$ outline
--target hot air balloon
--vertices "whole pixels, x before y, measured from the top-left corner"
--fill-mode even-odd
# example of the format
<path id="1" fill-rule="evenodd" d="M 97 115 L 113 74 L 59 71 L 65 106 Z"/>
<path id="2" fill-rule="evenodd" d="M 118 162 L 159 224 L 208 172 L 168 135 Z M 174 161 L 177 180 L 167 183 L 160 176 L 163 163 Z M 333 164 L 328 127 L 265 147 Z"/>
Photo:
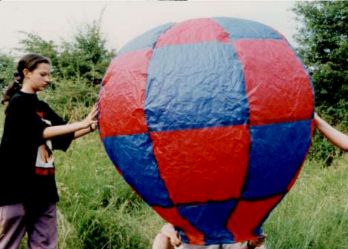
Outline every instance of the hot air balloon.
<path id="1" fill-rule="evenodd" d="M 229 243 L 249 240 L 260 234 L 263 222 L 292 187 L 300 171 L 311 143 L 314 102 L 313 89 L 308 73 L 284 36 L 270 27 L 254 21 L 234 18 L 218 17 L 196 19 L 162 25 L 146 32 L 124 46 L 110 64 L 104 77 L 99 96 L 99 118 L 100 136 L 109 157 L 127 183 L 163 218 L 174 225 L 184 242 L 203 245 Z"/>

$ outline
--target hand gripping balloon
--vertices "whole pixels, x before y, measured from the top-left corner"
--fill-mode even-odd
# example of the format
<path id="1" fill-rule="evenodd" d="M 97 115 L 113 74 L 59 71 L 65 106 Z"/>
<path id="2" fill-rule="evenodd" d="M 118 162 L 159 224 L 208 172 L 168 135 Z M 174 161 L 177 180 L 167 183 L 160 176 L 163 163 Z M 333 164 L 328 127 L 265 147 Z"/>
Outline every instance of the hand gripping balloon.
<path id="1" fill-rule="evenodd" d="M 109 156 L 122 176 L 143 199 L 161 216 L 177 228 L 184 242 L 194 244 L 206 244 L 231 243 L 252 239 L 261 232 L 261 226 L 273 208 L 278 204 L 294 183 L 299 173 L 311 143 L 311 126 L 313 114 L 313 91 L 308 74 L 285 38 L 272 28 L 253 21 L 231 18 L 208 18 L 190 20 L 176 24 L 167 24 L 151 30 L 126 45 L 112 61 L 104 77 L 99 102 L 100 113 L 99 120 L 101 138 Z"/>

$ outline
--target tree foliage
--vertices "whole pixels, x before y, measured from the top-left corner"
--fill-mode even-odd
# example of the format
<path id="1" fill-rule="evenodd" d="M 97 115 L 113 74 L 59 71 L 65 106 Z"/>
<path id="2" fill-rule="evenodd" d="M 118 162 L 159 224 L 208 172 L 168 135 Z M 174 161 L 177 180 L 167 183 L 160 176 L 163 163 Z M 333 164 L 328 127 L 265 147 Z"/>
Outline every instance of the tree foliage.
<path id="1" fill-rule="evenodd" d="M 40 94 L 42 98 L 48 102 L 62 115 L 66 118 L 78 119 L 84 116 L 90 106 L 96 102 L 100 84 L 107 67 L 115 53 L 114 51 L 106 49 L 105 42 L 100 29 L 100 21 L 95 21 L 91 24 L 86 24 L 79 29 L 70 41 L 63 40 L 59 43 L 45 40 L 36 34 L 23 32 L 24 38 L 20 41 L 21 47 L 19 50 L 24 54 L 34 52 L 50 58 L 52 65 L 52 82 L 48 90 Z"/>
<path id="2" fill-rule="evenodd" d="M 108 51 L 105 47 L 105 39 L 102 38 L 100 29 L 100 25 L 97 21 L 90 25 L 86 25 L 74 35 L 73 42 L 69 43 L 65 42 L 62 44 L 60 58 L 60 65 L 63 76 L 68 79 L 77 78 L 82 78 L 92 83 L 96 84 L 100 82 L 104 74 L 105 70 L 111 59 L 115 55 L 115 51 Z"/>
<path id="3" fill-rule="evenodd" d="M 299 30 L 296 38 L 299 44 L 299 51 L 301 56 L 311 75 L 315 90 L 316 102 L 317 107 L 327 115 L 331 117 L 330 122 L 338 123 L 345 122 L 343 126 L 348 126 L 347 121 L 348 115 L 347 111 L 348 81 L 348 1 L 314 1 L 312 2 L 297 2 L 294 10 L 297 15 L 298 19 L 303 25 Z"/>
<path id="4" fill-rule="evenodd" d="M 295 37 L 299 45 L 298 51 L 308 69 L 311 76 L 315 91 L 316 103 L 316 111 L 320 113 L 329 123 L 335 125 L 340 129 L 345 131 L 348 127 L 348 59 L 348 1 L 313 1 L 309 2 L 297 2 L 293 10 L 296 13 L 298 21 L 303 25 L 299 28 L 298 33 Z M 315 134 L 311 156 L 324 161 L 328 165 L 332 162 L 333 158 L 342 153 L 317 134 Z"/>
<path id="5" fill-rule="evenodd" d="M 25 53 L 37 53 L 43 55 L 47 57 L 51 60 L 53 68 L 53 73 L 55 74 L 60 71 L 56 69 L 59 64 L 58 61 L 59 61 L 58 56 L 58 45 L 56 44 L 52 41 L 47 41 L 42 38 L 38 35 L 34 33 L 25 32 L 21 31 L 20 33 L 26 37 L 22 39 L 21 39 L 19 43 L 20 43 L 21 47 L 19 50 L 23 51 Z"/>
<path id="6" fill-rule="evenodd" d="M 100 28 L 100 22 L 95 21 L 91 24 L 87 24 L 74 35 L 72 41 L 62 41 L 61 44 L 57 44 L 52 41 L 47 41 L 43 39 L 38 35 L 30 33 L 21 32 L 27 35 L 20 42 L 22 46 L 21 50 L 26 53 L 34 52 L 44 55 L 51 59 L 53 67 L 53 73 L 54 77 L 58 77 L 65 80 L 72 79 L 82 79 L 94 84 L 100 83 L 104 74 L 105 70 L 111 59 L 115 54 L 114 50 L 108 51 L 105 47 L 105 40 L 102 36 Z"/>
<path id="7" fill-rule="evenodd" d="M 13 75 L 15 71 L 16 67 L 14 60 L 14 59 L 12 56 L 4 54 L 0 54 L 0 90 L 1 90 L 7 86 L 13 79 Z"/>

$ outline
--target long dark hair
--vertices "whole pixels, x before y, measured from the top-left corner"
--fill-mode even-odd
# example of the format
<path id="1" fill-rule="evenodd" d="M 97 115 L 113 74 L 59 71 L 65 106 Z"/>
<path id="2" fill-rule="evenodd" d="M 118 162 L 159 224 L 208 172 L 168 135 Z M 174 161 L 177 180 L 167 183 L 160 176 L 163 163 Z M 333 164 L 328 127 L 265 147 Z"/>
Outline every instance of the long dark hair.
<path id="1" fill-rule="evenodd" d="M 32 53 L 24 56 L 20 59 L 17 65 L 17 72 L 14 73 L 14 81 L 7 87 L 3 93 L 3 96 L 1 102 L 3 104 L 7 103 L 15 93 L 17 93 L 22 87 L 24 76 L 23 69 L 27 69 L 31 72 L 35 70 L 39 64 L 44 63 L 51 64 L 50 60 L 47 58 L 38 54 Z"/>

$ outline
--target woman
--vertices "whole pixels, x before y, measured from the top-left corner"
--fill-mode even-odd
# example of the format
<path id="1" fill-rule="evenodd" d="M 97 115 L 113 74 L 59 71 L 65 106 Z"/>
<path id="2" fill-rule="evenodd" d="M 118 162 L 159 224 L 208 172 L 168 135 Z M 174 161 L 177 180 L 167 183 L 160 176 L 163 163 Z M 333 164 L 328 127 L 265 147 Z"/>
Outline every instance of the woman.
<path id="1" fill-rule="evenodd" d="M 57 227 L 56 204 L 59 199 L 55 179 L 55 170 L 52 153 L 52 149 L 66 150 L 73 139 L 83 136 L 95 130 L 97 110 L 93 108 L 86 118 L 81 121 L 68 124 L 60 117 L 44 102 L 39 100 L 36 94 L 49 86 L 51 66 L 49 59 L 37 54 L 28 54 L 19 60 L 17 68 L 18 79 L 5 92 L 4 100 L 7 104 L 4 128 L 0 149 L 0 249 L 7 249 L 18 248 L 24 233 L 28 232 L 28 248 L 57 248 Z"/>

